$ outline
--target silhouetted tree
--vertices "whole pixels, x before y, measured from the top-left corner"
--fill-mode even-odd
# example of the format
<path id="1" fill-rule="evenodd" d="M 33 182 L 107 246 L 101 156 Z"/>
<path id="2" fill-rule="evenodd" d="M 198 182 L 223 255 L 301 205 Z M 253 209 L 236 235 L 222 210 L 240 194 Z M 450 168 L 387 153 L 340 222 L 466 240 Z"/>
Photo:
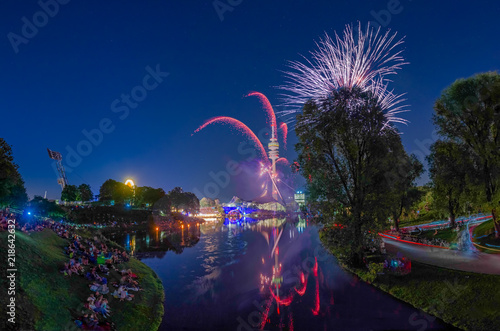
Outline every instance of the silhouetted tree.
<path id="1" fill-rule="evenodd" d="M 80 201 L 81 199 L 80 192 L 78 188 L 74 185 L 66 185 L 63 190 L 61 194 L 61 200 L 64 201 Z"/>
<path id="2" fill-rule="evenodd" d="M 482 187 L 484 198 L 492 212 L 497 237 L 500 237 L 500 222 L 498 218 L 497 211 L 500 201 L 500 74 L 491 72 L 479 74 L 467 79 L 460 79 L 456 81 L 444 91 L 434 105 L 435 113 L 433 119 L 438 128 L 441 135 L 462 146 L 467 152 L 474 166 L 474 173 L 470 176 L 475 179 L 475 184 Z"/>
<path id="3" fill-rule="evenodd" d="M 26 203 L 28 199 L 24 185 L 24 182 L 18 170 L 18 166 L 14 161 L 11 146 L 2 138 L 0 138 L 0 207 L 6 207 L 10 206 L 22 208 Z"/>

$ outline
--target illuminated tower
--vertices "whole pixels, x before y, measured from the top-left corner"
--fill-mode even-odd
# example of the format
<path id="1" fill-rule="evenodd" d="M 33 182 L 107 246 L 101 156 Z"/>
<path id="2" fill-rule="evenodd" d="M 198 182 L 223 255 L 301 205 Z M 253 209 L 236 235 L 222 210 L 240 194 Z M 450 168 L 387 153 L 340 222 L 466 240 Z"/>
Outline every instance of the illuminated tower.
<path id="1" fill-rule="evenodd" d="M 275 179 L 277 178 L 276 167 L 276 161 L 278 160 L 279 156 L 279 144 L 276 135 L 276 124 L 272 125 L 272 136 L 268 145 L 269 151 L 269 158 L 272 162 L 272 164 L 271 175 L 273 184 L 272 191 L 272 196 L 276 201 L 278 197 L 278 195 L 277 188 L 275 184 Z"/>

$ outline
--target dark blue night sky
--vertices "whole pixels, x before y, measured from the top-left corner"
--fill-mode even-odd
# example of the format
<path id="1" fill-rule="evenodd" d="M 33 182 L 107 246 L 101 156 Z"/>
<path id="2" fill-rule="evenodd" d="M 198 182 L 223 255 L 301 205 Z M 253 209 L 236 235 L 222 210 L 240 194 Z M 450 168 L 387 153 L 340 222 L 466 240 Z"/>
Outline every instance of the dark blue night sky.
<path id="1" fill-rule="evenodd" d="M 141 186 L 163 187 L 167 191 L 176 186 L 202 193 L 207 183 L 214 182 L 210 174 L 224 170 L 229 160 L 241 162 L 250 170 L 256 168 L 238 148 L 245 138 L 226 126 L 213 125 L 192 136 L 193 131 L 209 117 L 224 115 L 234 117 L 244 122 L 257 133 L 266 127 L 266 118 L 256 98 L 242 98 L 249 91 L 259 91 L 267 95 L 276 111 L 280 110 L 279 90 L 274 87 L 283 84 L 283 74 L 288 60 L 298 60 L 316 47 L 314 42 L 326 32 L 342 31 L 346 23 L 376 21 L 373 14 L 392 9 L 396 14 L 382 15 L 383 25 L 406 36 L 404 56 L 409 63 L 394 79 L 393 88 L 399 93 L 406 93 L 411 112 L 404 115 L 412 123 L 400 127 L 407 150 L 423 156 L 433 139 L 431 119 L 433 103 L 444 88 L 458 78 L 500 69 L 500 3 L 496 1 L 400 1 L 399 5 L 393 1 L 228 1 L 234 5 L 220 17 L 214 7 L 213 0 L 199 1 L 61 1 L 57 12 L 44 23 L 40 5 L 35 1 L 4 0 L 0 4 L 0 73 L 0 107 L 3 119 L 0 136 L 13 146 L 15 159 L 25 180 L 30 197 L 47 193 L 49 198 L 60 198 L 60 191 L 46 148 L 62 152 L 69 169 L 68 179 L 71 184 L 89 183 L 97 195 L 100 184 L 110 177 L 119 181 L 131 176 Z M 236 194 L 248 198 L 259 190 L 253 177 L 244 172 L 219 189 L 221 198 L 226 199 Z M 76 149 L 81 140 L 88 140 L 82 130 L 90 132 L 101 125 L 108 133 L 95 137 L 97 146 L 92 145 L 92 151 L 69 167 L 68 149 Z M 127 104 L 120 98 L 140 85 L 147 85 L 150 89 L 140 102 Z M 13 33 L 22 37 L 23 17 L 33 23 L 34 14 L 40 26 L 37 31 L 24 30 L 30 38 L 13 40 Z M 150 71 L 158 71 L 155 78 L 142 82 Z M 295 156 L 290 147 L 286 155 L 291 161 Z M 291 129 L 289 145 L 297 141 Z"/>

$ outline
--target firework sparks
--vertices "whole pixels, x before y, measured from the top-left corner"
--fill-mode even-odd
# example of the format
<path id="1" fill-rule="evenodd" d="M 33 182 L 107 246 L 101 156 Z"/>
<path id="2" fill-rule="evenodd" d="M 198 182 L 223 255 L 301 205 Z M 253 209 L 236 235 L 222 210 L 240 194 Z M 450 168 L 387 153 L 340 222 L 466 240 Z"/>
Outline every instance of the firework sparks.
<path id="1" fill-rule="evenodd" d="M 257 96 L 265 109 L 268 116 L 268 120 L 270 121 L 271 127 L 277 128 L 276 127 L 276 116 L 273 108 L 271 104 L 265 95 L 259 92 L 251 92 L 245 97 L 253 96 Z"/>
<path id="2" fill-rule="evenodd" d="M 286 158 L 282 157 L 280 158 L 276 161 L 276 164 L 282 163 L 283 164 L 286 166 L 289 165 L 289 161 Z"/>
<path id="3" fill-rule="evenodd" d="M 230 117 L 218 116 L 208 120 L 198 128 L 194 132 L 193 134 L 200 131 L 206 127 L 211 124 L 218 123 L 229 125 L 235 128 L 240 132 L 249 137 L 255 145 L 263 161 L 267 164 L 269 163 L 266 152 L 263 145 L 255 134 L 250 128 L 240 121 Z"/>
<path id="4" fill-rule="evenodd" d="M 287 148 L 287 143 L 288 129 L 288 125 L 285 123 L 281 123 L 279 127 L 279 128 L 281 132 L 283 142 L 283 146 L 286 151 Z"/>
<path id="5" fill-rule="evenodd" d="M 396 33 L 391 34 L 389 29 L 385 34 L 380 33 L 380 28 L 375 29 L 368 24 L 366 30 L 362 30 L 360 22 L 356 33 L 351 25 L 347 25 L 341 38 L 335 32 L 335 39 L 327 35 L 317 43 L 317 50 L 311 52 L 311 59 L 304 58 L 304 62 L 290 62 L 291 71 L 285 73 L 287 85 L 280 87 L 286 91 L 285 102 L 292 110 L 283 111 L 283 115 L 295 115 L 307 101 L 312 100 L 318 102 L 328 97 L 332 91 L 341 88 L 351 89 L 357 87 L 364 91 L 370 91 L 378 100 L 387 120 L 387 124 L 392 123 L 408 123 L 405 119 L 398 117 L 400 113 L 407 111 L 406 106 L 400 104 L 405 100 L 388 88 L 388 81 L 387 76 L 394 74 L 406 63 L 401 55 L 402 51 L 397 48 L 403 44 L 403 39 L 396 40 Z"/>

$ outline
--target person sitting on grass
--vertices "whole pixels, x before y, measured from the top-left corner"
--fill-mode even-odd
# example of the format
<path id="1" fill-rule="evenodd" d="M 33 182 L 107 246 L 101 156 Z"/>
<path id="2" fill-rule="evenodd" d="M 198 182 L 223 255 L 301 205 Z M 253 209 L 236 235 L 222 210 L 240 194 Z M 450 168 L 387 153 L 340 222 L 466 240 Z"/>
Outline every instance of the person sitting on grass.
<path id="1" fill-rule="evenodd" d="M 98 325 L 98 321 L 99 322 L 95 314 L 91 314 L 88 320 L 89 322 L 87 323 L 88 327 L 90 327 L 91 330 L 95 329 Z"/>
<path id="2" fill-rule="evenodd" d="M 64 275 L 65 276 L 71 276 L 71 271 L 68 263 L 64 263 L 64 267 L 65 268 L 61 269 L 61 271 Z"/>
<path id="3" fill-rule="evenodd" d="M 85 256 L 83 256 L 82 259 L 82 264 L 86 266 L 89 264 L 89 261 L 87 257 Z"/>
<path id="4" fill-rule="evenodd" d="M 108 301 L 107 299 L 103 299 L 101 304 L 99 308 L 98 307 L 96 312 L 97 312 L 101 313 L 105 318 L 109 315 L 110 311 L 110 309 L 108 305 Z"/>
<path id="5" fill-rule="evenodd" d="M 94 267 L 93 269 L 92 267 L 91 276 L 92 278 L 97 281 L 102 281 L 102 278 L 97 274 L 96 267 Z"/>
<path id="6" fill-rule="evenodd" d="M 91 291 L 95 291 L 98 293 L 106 294 L 109 293 L 109 289 L 107 286 L 107 284 L 101 284 L 103 285 L 96 283 L 92 283 L 94 284 L 89 284 L 89 287 Z"/>
<path id="7" fill-rule="evenodd" d="M 120 286 L 117 290 L 112 293 L 113 297 L 118 298 L 122 301 L 126 300 L 130 301 L 134 297 L 132 294 L 128 294 L 128 293 L 124 287 L 125 286 Z"/>

